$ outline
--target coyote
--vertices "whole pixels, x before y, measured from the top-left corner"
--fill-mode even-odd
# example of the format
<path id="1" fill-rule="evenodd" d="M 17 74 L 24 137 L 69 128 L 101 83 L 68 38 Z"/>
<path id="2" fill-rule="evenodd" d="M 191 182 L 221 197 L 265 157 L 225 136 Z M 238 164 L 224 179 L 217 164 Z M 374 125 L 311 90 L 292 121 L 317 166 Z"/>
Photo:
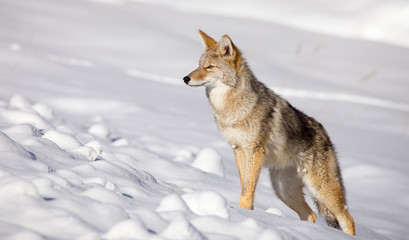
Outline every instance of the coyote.
<path id="1" fill-rule="evenodd" d="M 309 191 L 319 211 L 324 217 L 329 225 L 337 228 L 341 227 L 344 232 L 355 235 L 354 221 L 347 209 L 345 195 L 345 191 L 334 147 L 323 126 L 318 122 L 295 108 L 289 103 L 256 79 L 243 57 L 241 52 L 233 43 L 229 36 L 224 35 L 218 43 L 202 31 L 198 30 L 205 48 L 205 52 L 200 59 L 199 67 L 183 79 L 186 84 L 193 87 L 206 86 L 206 93 L 212 108 L 218 128 L 224 137 L 233 148 L 239 172 L 241 184 L 240 208 L 253 209 L 253 204 L 256 186 L 260 172 L 263 166 L 268 168 L 273 187 L 279 199 L 298 214 L 301 220 L 315 222 L 317 217 L 305 201 L 303 191 L 305 185 Z"/>

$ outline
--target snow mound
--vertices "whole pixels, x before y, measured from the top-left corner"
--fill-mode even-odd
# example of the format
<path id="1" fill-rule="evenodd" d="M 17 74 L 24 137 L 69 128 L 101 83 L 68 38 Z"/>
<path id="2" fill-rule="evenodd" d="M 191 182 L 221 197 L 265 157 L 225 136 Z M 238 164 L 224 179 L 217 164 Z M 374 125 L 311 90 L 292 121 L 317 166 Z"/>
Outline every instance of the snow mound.
<path id="1" fill-rule="evenodd" d="M 212 173 L 221 177 L 224 177 L 224 170 L 222 162 L 222 159 L 219 153 L 213 149 L 209 148 L 206 148 L 201 150 L 196 158 L 192 163 L 191 166 L 200 169 L 205 172 Z"/>
<path id="2" fill-rule="evenodd" d="M 90 161 L 94 161 L 98 158 L 98 154 L 96 150 L 94 148 L 87 146 L 80 146 L 80 147 L 68 150 L 72 154 L 76 154 L 80 155 L 84 157 L 88 160 Z"/>
<path id="3" fill-rule="evenodd" d="M 9 110 L 0 112 L 0 118 L 1 118 L 6 122 L 10 124 L 30 124 L 35 126 L 36 128 L 41 129 L 48 130 L 53 128 L 53 126 L 46 120 L 33 110 L 29 109 L 29 110 L 25 109 L 23 110 Z"/>
<path id="4" fill-rule="evenodd" d="M 97 137 L 104 139 L 108 139 L 110 135 L 111 134 L 109 129 L 106 125 L 102 124 L 96 124 L 92 126 L 88 129 L 88 131 L 89 133 Z"/>
<path id="5" fill-rule="evenodd" d="M 186 164 L 190 164 L 194 160 L 197 155 L 199 151 L 199 149 L 194 147 L 183 147 L 185 148 L 178 149 L 176 152 L 176 156 L 174 157 L 174 161 L 179 162 L 185 163 Z"/>
<path id="6" fill-rule="evenodd" d="M 31 108 L 32 104 L 32 102 L 26 98 L 26 97 L 22 95 L 16 94 L 17 95 L 13 95 L 10 99 L 9 104 L 10 107 L 18 109 Z"/>
<path id="7" fill-rule="evenodd" d="M 60 148 L 65 150 L 77 148 L 81 147 L 81 143 L 72 135 L 55 130 L 48 130 L 43 136 L 43 138 L 47 139 L 57 144 Z"/>
<path id="8" fill-rule="evenodd" d="M 274 208 L 268 208 L 265 212 L 273 214 L 278 216 L 285 217 L 285 215 L 280 209 Z"/>
<path id="9" fill-rule="evenodd" d="M 90 141 L 84 147 L 74 135 L 56 130 L 48 130 L 42 137 L 49 140 L 53 142 L 62 149 L 65 150 L 74 155 L 84 156 L 88 161 L 95 161 L 102 152 L 102 146 L 98 141 L 94 140 Z M 67 133 L 71 130 L 66 130 Z"/>
<path id="10" fill-rule="evenodd" d="M 11 197 L 15 195 L 26 195 L 35 197 L 39 197 L 39 193 L 37 187 L 31 182 L 18 177 L 8 176 L 10 177 L 4 177 L 0 179 L 0 195 L 3 198 L 7 197 Z"/>
<path id="11" fill-rule="evenodd" d="M 38 103 L 33 106 L 32 105 L 32 109 L 36 111 L 39 115 L 48 120 L 52 120 L 54 118 L 54 114 L 52 110 L 52 109 L 45 105 L 41 103 Z"/>
<path id="12" fill-rule="evenodd" d="M 165 197 L 161 200 L 160 204 L 156 209 L 157 212 L 172 211 L 180 211 L 184 212 L 188 210 L 188 207 L 181 197 L 175 194 L 172 194 Z"/>
<path id="13" fill-rule="evenodd" d="M 229 219 L 229 213 L 227 208 L 227 204 L 225 198 L 219 194 L 215 192 L 209 191 L 197 191 L 195 192 L 182 195 L 182 199 L 184 200 L 191 211 L 196 214 L 202 216 L 207 216 L 212 215 L 217 216 L 224 219 Z"/>
<path id="14" fill-rule="evenodd" d="M 89 142 L 84 146 L 92 147 L 90 148 L 94 149 L 97 155 L 101 155 L 102 153 L 102 146 L 100 142 L 95 140 L 93 140 Z"/>
<path id="15" fill-rule="evenodd" d="M 191 223 L 183 217 L 178 217 L 171 221 L 171 222 L 167 228 L 161 233 L 161 236 L 167 238 L 165 239 L 186 240 L 198 240 L 205 239 Z"/>
<path id="16" fill-rule="evenodd" d="M 111 240 L 132 239 L 137 239 L 139 240 L 148 239 L 152 236 L 151 235 L 147 229 L 141 221 L 136 219 L 130 219 L 123 221 L 116 224 L 105 234 L 103 235 L 103 239 Z"/>
<path id="17" fill-rule="evenodd" d="M 266 229 L 268 230 L 265 230 L 258 235 L 257 236 L 255 239 L 260 240 L 276 240 L 289 239 L 287 238 L 283 238 L 275 231 L 270 229 Z"/>
<path id="18" fill-rule="evenodd" d="M 52 120 L 53 116 L 52 110 L 43 104 L 39 103 L 33 104 L 29 99 L 22 95 L 16 94 L 11 97 L 8 103 L 6 101 L 2 104 L 4 108 L 0 112 L 0 119 L 9 124 L 17 125 L 18 124 L 29 124 L 34 126 L 35 128 L 40 129 L 48 130 L 53 128 L 52 124 L 47 120 Z"/>
<path id="19" fill-rule="evenodd" d="M 87 190 L 82 193 L 82 195 L 90 198 L 95 200 L 99 202 L 108 203 L 115 205 L 121 205 L 121 199 L 123 196 L 116 194 L 116 193 L 105 188 L 102 188 L 94 187 L 92 188 Z"/>

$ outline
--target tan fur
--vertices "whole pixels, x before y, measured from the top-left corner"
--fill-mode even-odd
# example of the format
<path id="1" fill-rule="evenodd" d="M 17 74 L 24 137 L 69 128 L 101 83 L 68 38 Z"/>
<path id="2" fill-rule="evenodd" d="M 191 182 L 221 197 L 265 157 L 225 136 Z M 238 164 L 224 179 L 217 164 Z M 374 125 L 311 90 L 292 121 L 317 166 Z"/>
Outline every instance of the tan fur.
<path id="1" fill-rule="evenodd" d="M 254 195 L 260 171 L 262 166 L 269 168 L 273 187 L 278 197 L 299 215 L 300 219 L 312 222 L 316 221 L 316 215 L 304 200 L 303 187 L 307 187 L 315 201 L 319 211 L 331 226 L 338 227 L 338 223 L 344 232 L 354 235 L 355 231 L 354 222 L 346 207 L 345 192 L 334 148 L 323 126 L 312 118 L 299 111 L 256 79 L 239 51 L 226 34 L 217 42 L 199 29 L 199 33 L 202 38 L 205 51 L 200 60 L 199 67 L 183 79 L 190 86 L 205 86 L 207 96 L 212 107 L 218 128 L 229 144 L 233 147 L 241 183 L 240 208 L 253 209 Z"/>

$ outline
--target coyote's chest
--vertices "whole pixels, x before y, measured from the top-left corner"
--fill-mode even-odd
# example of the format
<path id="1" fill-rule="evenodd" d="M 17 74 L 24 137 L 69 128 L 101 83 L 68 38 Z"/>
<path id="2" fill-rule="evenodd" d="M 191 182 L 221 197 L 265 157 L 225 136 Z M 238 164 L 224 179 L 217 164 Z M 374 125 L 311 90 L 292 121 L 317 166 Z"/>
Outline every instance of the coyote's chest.
<path id="1" fill-rule="evenodd" d="M 235 91 L 227 86 L 221 86 L 207 91 L 207 94 L 214 113 L 215 119 L 219 129 L 224 138 L 225 138 L 231 146 L 240 146 L 244 147 L 250 145 L 253 140 L 254 136 L 250 128 L 248 118 L 254 106 L 254 104 L 250 101 L 252 97 L 243 96 L 231 91 Z"/>

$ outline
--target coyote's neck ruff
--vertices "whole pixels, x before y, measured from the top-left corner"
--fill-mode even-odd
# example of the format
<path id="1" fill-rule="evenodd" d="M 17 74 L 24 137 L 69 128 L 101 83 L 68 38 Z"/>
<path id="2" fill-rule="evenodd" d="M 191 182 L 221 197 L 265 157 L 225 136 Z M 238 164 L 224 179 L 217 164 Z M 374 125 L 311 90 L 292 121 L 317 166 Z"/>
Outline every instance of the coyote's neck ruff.
<path id="1" fill-rule="evenodd" d="M 199 67 L 183 79 L 188 86 L 206 86 L 206 93 L 213 110 L 218 128 L 229 143 L 233 147 L 241 181 L 241 188 L 240 207 L 249 209 L 253 209 L 254 194 L 259 174 L 262 166 L 269 167 L 273 186 L 277 196 L 291 208 L 298 213 L 301 219 L 315 222 L 317 216 L 306 203 L 301 189 L 306 186 L 314 199 L 319 210 L 324 216 L 329 224 L 335 227 L 340 226 L 346 233 L 355 234 L 354 222 L 346 207 L 345 192 L 334 148 L 323 126 L 312 118 L 291 106 L 288 102 L 276 94 L 256 79 L 239 51 L 227 35 L 218 42 L 199 30 L 205 47 L 205 51 L 200 60 Z"/>

